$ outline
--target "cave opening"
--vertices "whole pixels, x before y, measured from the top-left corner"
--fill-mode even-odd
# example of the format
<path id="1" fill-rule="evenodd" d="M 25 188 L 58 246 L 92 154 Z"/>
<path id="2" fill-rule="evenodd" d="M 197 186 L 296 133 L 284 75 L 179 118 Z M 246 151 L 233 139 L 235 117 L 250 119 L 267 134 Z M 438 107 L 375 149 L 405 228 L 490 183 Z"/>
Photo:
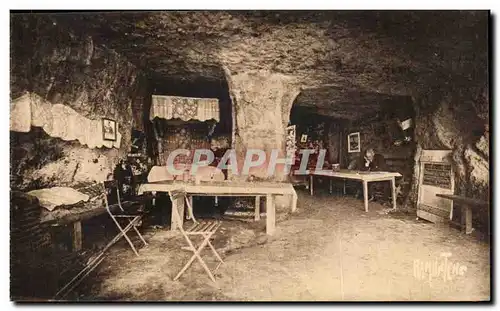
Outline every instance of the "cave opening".
<path id="1" fill-rule="evenodd" d="M 345 299 L 344 290 L 354 299 L 425 299 L 438 297 L 433 290 L 414 292 L 417 276 L 409 276 L 408 263 L 419 264 L 449 248 L 471 268 L 465 278 L 453 280 L 454 298 L 489 299 L 489 249 L 480 234 L 489 235 L 490 163 L 490 134 L 488 62 L 488 12 L 448 11 L 389 12 L 219 11 L 34 12 L 11 12 L 10 107 L 10 178 L 11 298 L 50 298 L 119 232 L 105 207 L 104 181 L 117 178 L 125 199 L 144 200 L 144 221 L 134 227 L 144 233 L 149 246 L 140 249 L 137 261 L 123 238 L 107 253 L 109 265 L 100 265 L 71 299 L 135 299 L 139 300 L 214 299 Z M 180 282 L 193 289 L 188 293 L 171 278 L 181 267 L 182 252 L 170 251 L 175 245 L 169 190 L 183 188 L 197 218 L 222 222 L 213 247 L 223 251 L 227 264 L 215 292 L 200 276 L 201 266 Z M 296 158 L 291 175 L 268 173 L 267 162 L 240 179 L 213 174 L 214 166 L 202 171 L 206 180 L 184 173 L 155 179 L 152 172 L 165 172 L 166 157 L 180 149 L 217 149 L 219 158 L 229 148 L 236 150 L 239 163 L 251 149 L 293 152 Z M 446 151 L 449 184 L 455 203 L 441 215 L 447 222 L 464 220 L 465 233 L 474 224 L 474 236 L 463 236 L 459 230 L 437 228 L 416 219 L 420 180 L 431 183 L 443 175 L 442 163 L 425 163 L 429 170 L 420 175 L 421 150 Z M 151 118 L 154 96 L 217 100 L 218 118 Z M 293 174 L 300 164 L 300 149 L 326 150 L 323 172 L 315 176 L 318 153 L 309 157 L 307 174 Z M 338 286 L 344 275 L 330 259 L 337 258 L 340 239 L 350 241 L 341 245 L 343 267 L 358 274 L 339 291 L 324 291 Z M 383 157 L 387 168 L 379 169 L 364 153 L 370 148 Z M 368 186 L 378 182 L 391 187 L 392 193 Z M 313 257 L 316 270 L 301 269 Z M 439 198 L 433 193 L 427 193 L 430 204 Z M 466 209 L 470 202 L 487 208 Z M 181 220 L 192 221 L 188 208 Z M 300 271 L 292 279 L 287 271 Z"/>

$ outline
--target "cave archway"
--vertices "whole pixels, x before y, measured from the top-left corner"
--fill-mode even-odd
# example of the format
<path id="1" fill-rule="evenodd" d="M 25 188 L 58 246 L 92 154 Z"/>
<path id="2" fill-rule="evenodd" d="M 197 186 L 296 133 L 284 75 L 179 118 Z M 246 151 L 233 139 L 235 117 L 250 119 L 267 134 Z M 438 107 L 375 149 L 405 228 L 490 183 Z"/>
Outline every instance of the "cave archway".
<path id="1" fill-rule="evenodd" d="M 151 102 L 144 107 L 145 124 L 148 124 L 147 137 L 149 137 L 148 146 L 148 153 L 158 158 L 157 153 L 167 153 L 177 148 L 189 149 L 210 148 L 214 141 L 219 147 L 230 148 L 232 139 L 232 130 L 233 126 L 232 113 L 232 104 L 229 94 L 226 80 L 209 80 L 201 79 L 191 80 L 175 78 L 155 77 L 152 90 L 152 94 L 157 95 L 163 95 L 187 97 L 202 98 L 217 98 L 219 102 L 220 121 L 209 120 L 204 122 L 193 120 L 186 122 L 179 120 L 165 120 L 156 118 L 152 121 L 149 120 L 149 113 Z M 188 141 L 179 142 L 175 140 L 179 135 L 189 137 Z M 159 128 L 162 128 L 161 139 L 157 138 L 158 134 L 154 131 Z M 163 150 L 159 151 L 158 143 L 164 144 Z M 158 163 L 163 165 L 166 163 Z"/>

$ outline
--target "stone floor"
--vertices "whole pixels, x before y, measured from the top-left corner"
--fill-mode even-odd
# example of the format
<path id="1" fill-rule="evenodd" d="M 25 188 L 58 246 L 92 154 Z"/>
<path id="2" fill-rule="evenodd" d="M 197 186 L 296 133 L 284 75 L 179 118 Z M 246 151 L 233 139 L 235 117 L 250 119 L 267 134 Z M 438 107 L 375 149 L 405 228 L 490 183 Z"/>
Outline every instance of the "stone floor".
<path id="1" fill-rule="evenodd" d="M 455 229 L 436 225 L 408 216 L 390 214 L 381 204 L 371 203 L 369 213 L 364 213 L 362 201 L 349 197 L 342 197 L 319 193 L 312 197 L 304 191 L 299 191 L 298 213 L 292 215 L 284 213 L 278 214 L 277 232 L 272 238 L 265 235 L 265 218 L 258 222 L 225 221 L 214 244 L 223 255 L 225 263 L 218 271 L 216 284 L 212 282 L 197 262 L 177 281 L 171 280 L 191 255 L 179 249 L 183 240 L 178 235 L 163 229 L 150 230 L 145 233 L 150 246 L 140 250 L 141 257 L 136 257 L 125 243 L 121 243 L 113 247 L 106 259 L 80 289 L 79 300 L 159 300 L 177 301 L 208 300 L 267 301 L 271 300 L 300 301 L 347 301 L 463 300 L 490 300 L 490 245 L 474 236 L 465 236 Z M 447 257 L 445 273 L 440 269 L 445 262 L 445 253 Z"/>

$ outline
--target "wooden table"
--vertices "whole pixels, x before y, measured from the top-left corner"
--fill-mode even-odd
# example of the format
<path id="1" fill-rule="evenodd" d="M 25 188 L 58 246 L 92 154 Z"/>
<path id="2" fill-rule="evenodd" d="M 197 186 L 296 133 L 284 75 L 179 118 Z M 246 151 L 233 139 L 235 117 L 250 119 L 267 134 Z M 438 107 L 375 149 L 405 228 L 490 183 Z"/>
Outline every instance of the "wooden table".
<path id="1" fill-rule="evenodd" d="M 436 194 L 436 196 L 448 199 L 460 204 L 462 207 L 462 225 L 464 230 L 465 228 L 465 233 L 468 234 L 472 233 L 473 229 L 472 224 L 472 208 L 487 209 L 489 215 L 489 202 L 475 199 L 469 198 L 463 196 L 447 194 Z"/>
<path id="2" fill-rule="evenodd" d="M 287 195 L 291 196 L 291 211 L 295 212 L 297 203 L 297 195 L 292 185 L 287 183 L 257 182 L 237 182 L 231 181 L 209 182 L 202 182 L 198 185 L 191 182 L 173 181 L 161 181 L 142 184 L 139 188 L 138 193 L 150 192 L 154 193 L 159 192 L 167 192 L 178 189 L 184 190 L 189 195 L 190 199 L 194 196 L 245 196 L 256 197 L 256 210 L 255 217 L 258 221 L 260 213 L 259 209 L 260 205 L 260 196 L 266 196 L 266 233 L 272 235 L 275 230 L 275 195 Z M 184 203 L 179 203 L 177 207 L 180 215 L 184 215 Z M 172 217 L 171 224 L 171 230 L 176 229 L 176 222 Z"/>
<path id="3" fill-rule="evenodd" d="M 365 211 L 368 212 L 368 183 L 378 181 L 391 181 L 392 193 L 393 209 L 396 209 L 396 193 L 395 178 L 403 176 L 399 173 L 395 172 L 369 172 L 361 171 L 343 170 L 338 171 L 307 171 L 310 177 L 310 192 L 313 196 L 313 180 L 314 176 L 330 177 L 330 193 L 332 186 L 332 178 L 339 178 L 344 179 L 357 180 L 362 182 L 363 186 L 364 203 Z"/>

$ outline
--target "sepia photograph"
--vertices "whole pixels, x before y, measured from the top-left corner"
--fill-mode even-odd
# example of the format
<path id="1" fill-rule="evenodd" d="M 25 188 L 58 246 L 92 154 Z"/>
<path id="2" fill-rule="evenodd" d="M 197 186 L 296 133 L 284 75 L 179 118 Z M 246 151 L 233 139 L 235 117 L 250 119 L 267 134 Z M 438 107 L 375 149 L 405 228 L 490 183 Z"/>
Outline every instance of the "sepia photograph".
<path id="1" fill-rule="evenodd" d="M 117 130 L 116 121 L 109 119 L 102 119 L 103 125 L 103 139 L 105 140 L 116 141 L 117 139 Z"/>
<path id="2" fill-rule="evenodd" d="M 8 234 L 9 296 L 12 303 L 95 302 L 476 302 L 491 303 L 493 297 L 492 154 L 490 107 L 492 103 L 492 13 L 487 9 L 439 10 L 298 9 L 265 10 L 10 10 L 9 17 L 10 184 L 4 186 L 9 198 Z"/>
<path id="3" fill-rule="evenodd" d="M 360 134 L 359 132 L 355 132 L 357 133 L 352 133 L 348 135 L 348 151 L 349 153 L 360 152 L 361 149 Z"/>

